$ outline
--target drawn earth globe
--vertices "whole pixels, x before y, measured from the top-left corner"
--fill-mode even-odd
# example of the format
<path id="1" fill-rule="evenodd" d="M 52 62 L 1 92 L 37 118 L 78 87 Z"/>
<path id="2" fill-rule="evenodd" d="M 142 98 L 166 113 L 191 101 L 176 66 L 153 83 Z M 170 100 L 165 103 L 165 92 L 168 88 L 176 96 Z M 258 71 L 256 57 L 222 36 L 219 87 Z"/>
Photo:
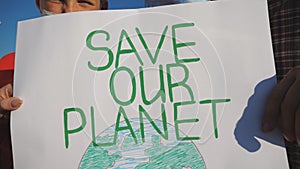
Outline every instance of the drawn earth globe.
<path id="1" fill-rule="evenodd" d="M 129 119 L 136 136 L 136 142 L 133 138 L 129 130 L 123 130 L 118 132 L 118 137 L 115 145 L 109 146 L 95 146 L 91 143 L 83 156 L 79 168 L 82 169 L 103 169 L 107 168 L 120 169 L 147 169 L 181 169 L 185 168 L 192 169 L 206 169 L 205 163 L 200 153 L 195 145 L 190 141 L 178 141 L 175 136 L 175 129 L 172 125 L 167 125 L 168 129 L 168 138 L 167 140 L 160 136 L 147 119 L 144 119 L 144 126 L 145 137 L 144 142 L 141 137 L 140 123 L 139 119 Z M 113 142 L 115 130 L 115 125 L 110 127 L 98 135 L 96 139 L 96 143 L 102 143 Z M 154 120 L 154 123 L 158 126 L 160 130 L 163 130 L 162 122 L 158 120 Z M 123 120 L 119 126 L 127 126 Z"/>

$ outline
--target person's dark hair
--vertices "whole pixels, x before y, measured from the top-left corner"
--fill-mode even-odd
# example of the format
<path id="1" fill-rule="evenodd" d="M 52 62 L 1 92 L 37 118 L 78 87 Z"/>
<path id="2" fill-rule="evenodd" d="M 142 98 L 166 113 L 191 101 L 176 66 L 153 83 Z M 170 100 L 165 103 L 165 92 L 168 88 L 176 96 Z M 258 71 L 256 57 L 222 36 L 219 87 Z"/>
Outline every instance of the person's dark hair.
<path id="1" fill-rule="evenodd" d="M 100 9 L 102 10 L 104 10 L 108 9 L 108 1 L 106 0 L 100 0 Z"/>

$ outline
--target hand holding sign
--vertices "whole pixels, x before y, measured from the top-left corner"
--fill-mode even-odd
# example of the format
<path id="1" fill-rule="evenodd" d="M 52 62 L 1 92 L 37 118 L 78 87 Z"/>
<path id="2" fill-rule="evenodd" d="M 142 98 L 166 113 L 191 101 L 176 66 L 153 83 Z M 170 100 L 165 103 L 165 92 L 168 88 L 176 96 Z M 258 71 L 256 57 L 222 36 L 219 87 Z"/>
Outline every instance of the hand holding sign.
<path id="1" fill-rule="evenodd" d="M 8 84 L 0 89 L 0 117 L 1 119 L 5 115 L 7 111 L 10 111 L 18 109 L 21 105 L 22 104 L 22 100 L 16 97 L 12 97 L 13 89 L 11 84 Z"/>
<path id="2" fill-rule="evenodd" d="M 297 141 L 300 145 L 300 115 L 299 117 L 300 109 L 300 97 L 299 93 L 300 89 L 300 66 L 298 66 L 289 71 L 289 72 L 284 79 L 280 81 L 271 94 L 269 98 L 263 120 L 263 131 L 266 132 L 272 131 L 276 127 L 278 126 L 282 132 L 284 137 L 288 141 Z"/>

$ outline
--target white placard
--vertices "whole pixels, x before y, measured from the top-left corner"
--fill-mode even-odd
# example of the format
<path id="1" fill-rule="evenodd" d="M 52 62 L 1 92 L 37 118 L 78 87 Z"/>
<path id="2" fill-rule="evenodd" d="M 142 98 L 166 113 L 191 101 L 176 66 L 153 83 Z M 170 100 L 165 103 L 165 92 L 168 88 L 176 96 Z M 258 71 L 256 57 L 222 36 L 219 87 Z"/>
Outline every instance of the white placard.
<path id="1" fill-rule="evenodd" d="M 262 168 L 283 169 L 288 167 L 284 144 L 278 132 L 265 134 L 260 131 L 261 119 L 267 96 L 276 82 L 266 2 L 259 0 L 252 1 L 227 1 L 185 4 L 145 9 L 83 12 L 46 17 L 20 22 L 18 29 L 14 93 L 23 99 L 24 103 L 20 109 L 12 114 L 12 130 L 15 169 L 43 169 L 132 168 L 160 168 L 243 169 Z"/>

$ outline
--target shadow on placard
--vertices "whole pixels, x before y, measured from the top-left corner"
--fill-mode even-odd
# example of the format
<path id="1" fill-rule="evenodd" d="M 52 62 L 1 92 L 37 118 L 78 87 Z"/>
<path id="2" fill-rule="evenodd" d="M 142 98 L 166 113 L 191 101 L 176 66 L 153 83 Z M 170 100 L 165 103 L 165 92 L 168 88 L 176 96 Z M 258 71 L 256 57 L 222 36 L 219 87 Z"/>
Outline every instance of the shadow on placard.
<path id="1" fill-rule="evenodd" d="M 236 139 L 239 145 L 245 149 L 250 152 L 254 152 L 260 150 L 261 144 L 258 139 L 258 138 L 275 145 L 284 147 L 284 141 L 278 129 L 275 130 L 269 133 L 263 133 L 261 129 L 262 118 L 268 96 L 276 83 L 276 77 L 274 76 L 264 80 L 257 84 L 254 91 L 254 94 L 249 98 L 247 107 L 244 110 L 243 114 L 241 118 L 236 125 L 234 133 Z"/>

